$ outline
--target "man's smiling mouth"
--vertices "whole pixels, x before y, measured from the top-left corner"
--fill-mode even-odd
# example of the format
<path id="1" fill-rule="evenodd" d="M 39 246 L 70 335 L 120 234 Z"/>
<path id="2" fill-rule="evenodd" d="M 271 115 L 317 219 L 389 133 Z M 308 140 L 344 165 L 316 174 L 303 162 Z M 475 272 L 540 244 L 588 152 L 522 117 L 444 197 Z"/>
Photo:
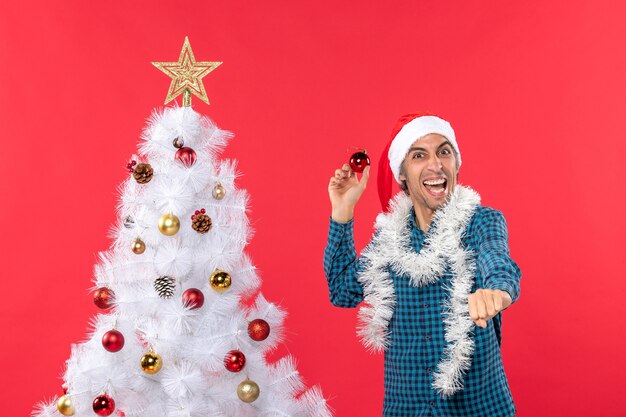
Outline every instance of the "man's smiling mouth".
<path id="1" fill-rule="evenodd" d="M 426 180 L 422 183 L 426 189 L 431 195 L 436 196 L 441 196 L 447 194 L 447 183 L 448 183 L 446 178 L 441 177 L 439 178 L 433 178 Z"/>

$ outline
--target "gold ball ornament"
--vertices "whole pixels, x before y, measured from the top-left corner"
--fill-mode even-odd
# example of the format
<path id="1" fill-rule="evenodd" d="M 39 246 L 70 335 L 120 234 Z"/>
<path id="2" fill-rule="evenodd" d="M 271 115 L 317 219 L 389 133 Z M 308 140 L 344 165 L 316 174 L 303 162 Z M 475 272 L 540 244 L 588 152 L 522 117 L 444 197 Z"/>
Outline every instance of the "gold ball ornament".
<path id="1" fill-rule="evenodd" d="M 135 254 L 139 255 L 144 253 L 146 248 L 145 244 L 141 239 L 137 238 L 133 243 L 132 246 L 132 250 Z"/>
<path id="2" fill-rule="evenodd" d="M 219 200 L 223 199 L 226 193 L 226 191 L 224 187 L 218 182 L 215 186 L 212 192 L 212 196 L 217 200 Z"/>
<path id="3" fill-rule="evenodd" d="M 57 402 L 57 408 L 60 413 L 64 416 L 73 416 L 75 412 L 72 402 L 68 395 L 62 395 Z"/>
<path id="4" fill-rule="evenodd" d="M 216 291 L 221 293 L 227 290 L 231 286 L 232 280 L 230 274 L 222 270 L 216 269 L 210 277 L 209 281 L 212 288 Z"/>
<path id="5" fill-rule="evenodd" d="M 159 220 L 158 225 L 159 231 L 163 234 L 167 236 L 173 236 L 179 231 L 180 227 L 180 220 L 173 214 L 169 213 L 161 216 Z"/>
<path id="6" fill-rule="evenodd" d="M 260 389 L 258 385 L 253 381 L 248 378 L 239 384 L 237 390 L 237 394 L 240 400 L 247 403 L 251 403 L 255 401 L 259 397 L 260 393 Z"/>
<path id="7" fill-rule="evenodd" d="M 148 374 L 154 374 L 160 371 L 162 367 L 162 361 L 161 356 L 154 352 L 150 351 L 142 356 L 140 360 L 140 366 L 143 371 Z"/>

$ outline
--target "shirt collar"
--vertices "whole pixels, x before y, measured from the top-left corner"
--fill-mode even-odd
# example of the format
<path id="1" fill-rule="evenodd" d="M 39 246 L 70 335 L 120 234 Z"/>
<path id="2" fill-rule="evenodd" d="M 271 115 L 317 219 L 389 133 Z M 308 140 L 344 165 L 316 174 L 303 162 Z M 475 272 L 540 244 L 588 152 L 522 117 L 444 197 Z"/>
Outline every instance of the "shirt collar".
<path id="1" fill-rule="evenodd" d="M 420 229 L 416 221 L 416 219 L 415 210 L 413 206 L 410 208 L 409 217 L 409 229 L 411 230 L 411 234 L 418 242 L 422 242 L 425 235 L 425 234 L 422 229 Z"/>
<path id="2" fill-rule="evenodd" d="M 433 219 L 431 223 L 429 228 L 428 233 L 424 233 L 424 232 L 418 225 L 416 220 L 415 209 L 412 205 L 409 214 L 409 228 L 412 232 L 412 234 L 416 236 L 420 241 L 423 241 L 424 237 L 429 234 L 433 232 L 437 225 L 437 220 Z"/>

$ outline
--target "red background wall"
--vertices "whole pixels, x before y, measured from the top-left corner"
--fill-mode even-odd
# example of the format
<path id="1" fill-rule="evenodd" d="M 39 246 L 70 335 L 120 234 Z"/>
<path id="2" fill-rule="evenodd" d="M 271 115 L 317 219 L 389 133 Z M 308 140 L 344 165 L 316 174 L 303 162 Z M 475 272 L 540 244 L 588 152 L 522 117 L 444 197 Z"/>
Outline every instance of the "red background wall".
<path id="1" fill-rule="evenodd" d="M 320 383 L 337 416 L 377 416 L 382 409 L 382 358 L 365 353 L 355 336 L 355 312 L 330 306 L 322 266 L 329 211 L 326 187 L 332 171 L 349 157 L 349 146 L 366 147 L 376 163 L 396 118 L 407 111 L 428 110 L 449 118 L 456 130 L 464 160 L 460 180 L 481 192 L 484 204 L 503 210 L 509 224 L 511 253 L 523 271 L 521 300 L 505 313 L 503 353 L 507 375 L 520 416 L 626 416 L 624 334 L 624 202 L 623 170 L 626 91 L 625 6 L 619 1 L 499 2 L 278 2 L 114 2 L 71 1 L 1 2 L 0 7 L 0 219 L 2 371 L 0 386 L 1 415 L 26 415 L 36 401 L 60 393 L 59 376 L 72 344 L 83 339 L 89 317 L 97 312 L 88 293 L 96 251 L 108 248 L 107 230 L 115 222 L 116 187 L 127 174 L 125 164 L 135 148 L 146 117 L 163 102 L 170 81 L 149 62 L 176 60 L 185 35 L 189 35 L 197 60 L 224 60 L 224 64 L 205 79 L 211 107 L 195 100 L 195 107 L 237 135 L 224 155 L 240 160 L 240 185 L 252 194 L 250 217 L 257 232 L 248 249 L 264 280 L 262 293 L 288 310 L 288 339 L 280 352 L 293 352 L 308 383 Z M 367 242 L 379 206 L 373 185 L 358 208 L 356 234 L 359 249 Z"/>

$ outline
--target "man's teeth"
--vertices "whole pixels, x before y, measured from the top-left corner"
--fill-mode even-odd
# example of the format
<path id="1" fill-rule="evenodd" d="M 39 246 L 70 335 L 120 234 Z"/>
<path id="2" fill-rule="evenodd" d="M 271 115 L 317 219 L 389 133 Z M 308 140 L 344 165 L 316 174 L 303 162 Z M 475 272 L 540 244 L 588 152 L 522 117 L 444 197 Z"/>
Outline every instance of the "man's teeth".
<path id="1" fill-rule="evenodd" d="M 424 186 L 427 187 L 428 191 L 432 194 L 441 195 L 445 194 L 447 191 L 447 182 L 445 178 L 441 178 L 436 180 L 428 180 L 423 182 Z"/>
<path id="2" fill-rule="evenodd" d="M 440 185 L 445 183 L 447 181 L 444 179 L 440 179 L 436 180 L 424 181 L 424 184 L 427 185 Z"/>

